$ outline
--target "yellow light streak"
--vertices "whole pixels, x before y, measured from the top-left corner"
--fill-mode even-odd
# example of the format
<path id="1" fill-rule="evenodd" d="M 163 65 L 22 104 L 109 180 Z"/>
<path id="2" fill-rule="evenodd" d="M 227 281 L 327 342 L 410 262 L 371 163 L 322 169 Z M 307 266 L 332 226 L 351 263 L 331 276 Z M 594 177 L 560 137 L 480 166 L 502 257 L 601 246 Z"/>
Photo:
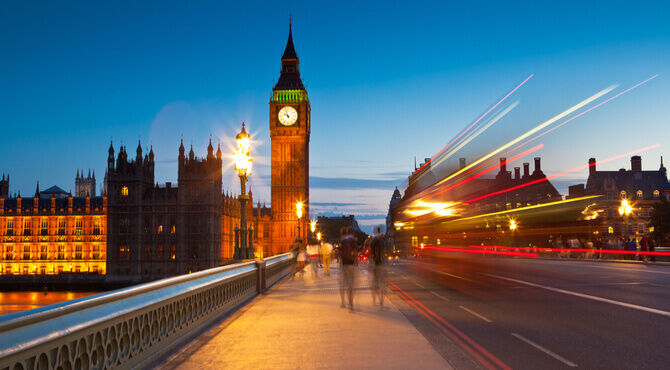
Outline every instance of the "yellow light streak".
<path id="1" fill-rule="evenodd" d="M 436 185 L 441 184 L 449 180 L 475 166 L 507 148 L 513 145 L 564 117 L 608 93 L 617 87 L 619 85 L 612 85 L 577 104 L 541 124 L 530 130 L 513 140 L 507 143 L 475 161 L 458 171 L 438 182 Z"/>
<path id="2" fill-rule="evenodd" d="M 450 223 L 463 221 L 473 219 L 498 215 L 506 214 L 534 209 L 557 205 L 561 204 L 565 204 L 594 198 L 601 197 L 601 195 L 595 195 L 591 196 L 587 196 L 552 202 L 534 205 L 502 211 L 479 215 L 461 218 L 453 220 L 445 221 L 442 223 Z"/>

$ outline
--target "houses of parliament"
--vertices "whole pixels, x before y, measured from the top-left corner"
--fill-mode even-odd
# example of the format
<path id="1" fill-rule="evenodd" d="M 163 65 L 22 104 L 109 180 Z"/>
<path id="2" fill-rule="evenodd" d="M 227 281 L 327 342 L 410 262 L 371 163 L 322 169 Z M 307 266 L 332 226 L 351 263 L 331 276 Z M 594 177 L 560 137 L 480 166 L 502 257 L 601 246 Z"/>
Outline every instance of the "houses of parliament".
<path id="1" fill-rule="evenodd" d="M 109 147 L 102 194 L 96 195 L 96 175 L 77 170 L 74 195 L 56 186 L 41 191 L 38 185 L 33 196 L 22 197 L 19 193 L 10 194 L 10 177 L 3 175 L 0 185 L 0 275 L 17 275 L 104 274 L 108 279 L 143 281 L 192 272 L 218 266 L 234 257 L 235 229 L 240 225 L 240 201 L 222 187 L 223 155 L 219 146 L 215 151 L 210 139 L 206 152 L 197 157 L 192 147 L 187 153 L 182 141 L 178 149 L 178 183 L 157 185 L 154 178 L 155 159 L 152 147 L 143 149 L 139 142 L 134 154 L 124 145 L 115 149 L 112 142 Z M 291 26 L 281 62 L 280 76 L 272 90 L 269 106 L 269 122 L 271 142 L 271 208 L 254 202 L 251 190 L 246 212 L 255 251 L 267 256 L 285 252 L 298 236 L 298 223 L 309 219 L 308 206 L 302 220 L 297 218 L 294 207 L 298 201 L 308 204 L 309 173 L 310 103 L 299 72 L 299 60 L 293 44 Z"/>

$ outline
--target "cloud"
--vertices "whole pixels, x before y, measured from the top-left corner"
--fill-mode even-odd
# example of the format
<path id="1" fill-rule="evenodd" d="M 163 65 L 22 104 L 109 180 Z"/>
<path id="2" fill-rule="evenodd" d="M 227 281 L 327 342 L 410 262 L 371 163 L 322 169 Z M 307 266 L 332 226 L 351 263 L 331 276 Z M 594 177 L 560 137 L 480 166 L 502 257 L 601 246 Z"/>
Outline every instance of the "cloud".
<path id="1" fill-rule="evenodd" d="M 401 179 L 384 180 L 372 179 L 348 178 L 343 177 L 341 178 L 332 178 L 312 176 L 310 178 L 310 187 L 330 189 L 392 189 L 403 181 Z"/>

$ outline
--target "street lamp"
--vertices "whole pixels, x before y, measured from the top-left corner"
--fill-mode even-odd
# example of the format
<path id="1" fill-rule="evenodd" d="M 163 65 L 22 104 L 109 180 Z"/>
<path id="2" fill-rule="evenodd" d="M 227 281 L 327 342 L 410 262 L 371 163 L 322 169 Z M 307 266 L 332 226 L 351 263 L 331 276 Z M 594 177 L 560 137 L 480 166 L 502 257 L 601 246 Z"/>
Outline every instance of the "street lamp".
<path id="1" fill-rule="evenodd" d="M 322 233 L 320 232 L 318 232 L 316 236 L 318 241 L 320 242 L 322 238 Z"/>
<path id="2" fill-rule="evenodd" d="M 240 223 L 239 238 L 236 234 L 235 243 L 235 259 L 250 259 L 254 257 L 251 234 L 249 237 L 249 246 L 247 243 L 247 231 L 246 204 L 250 196 L 246 193 L 247 181 L 252 172 L 252 163 L 253 159 L 250 155 L 251 143 L 251 138 L 246 131 L 244 122 L 242 122 L 242 129 L 236 137 L 237 148 L 234 152 L 233 157 L 237 173 L 240 179 L 241 187 L 241 193 L 238 198 L 241 206 L 240 211 Z"/>
<path id="3" fill-rule="evenodd" d="M 296 205 L 296 215 L 298 219 L 297 227 L 298 229 L 298 242 L 300 245 L 301 241 L 301 220 L 303 213 L 303 203 L 301 202 L 297 202 Z"/>
<path id="4" fill-rule="evenodd" d="M 628 239 L 628 217 L 631 213 L 632 212 L 632 208 L 627 199 L 623 199 L 619 208 L 618 209 L 619 214 L 624 218 L 625 236 L 626 242 Z"/>
<path id="5" fill-rule="evenodd" d="M 509 225 L 509 229 L 512 231 L 514 231 L 516 230 L 518 226 L 515 220 L 514 219 L 510 219 Z"/>

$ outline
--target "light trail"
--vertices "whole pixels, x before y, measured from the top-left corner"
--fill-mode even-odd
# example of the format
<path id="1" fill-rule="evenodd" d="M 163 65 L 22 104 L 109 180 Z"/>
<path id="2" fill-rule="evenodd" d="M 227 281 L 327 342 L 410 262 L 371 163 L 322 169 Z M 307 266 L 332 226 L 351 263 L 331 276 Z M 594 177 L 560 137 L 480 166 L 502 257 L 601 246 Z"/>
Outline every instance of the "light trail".
<path id="1" fill-rule="evenodd" d="M 608 93 L 614 89 L 617 85 L 613 85 L 597 93 L 568 109 L 528 131 L 520 136 L 479 159 L 442 180 L 437 183 L 436 185 L 443 183 L 464 172 L 513 145 L 557 121 L 597 99 Z"/>
<path id="2" fill-rule="evenodd" d="M 440 190 L 433 194 L 426 196 L 426 199 L 430 199 L 440 194 L 444 193 L 462 185 L 475 179 L 482 176 L 487 173 L 498 168 L 498 165 L 494 165 L 485 170 L 484 171 L 472 176 L 446 188 Z M 505 161 L 505 164 L 512 162 L 542 148 L 544 144 L 540 144 Z"/>
<path id="3" fill-rule="evenodd" d="M 539 254 L 534 252 L 523 252 L 501 251 L 475 250 L 471 249 L 459 248 L 439 247 L 431 246 L 426 246 L 420 247 L 416 246 L 413 248 L 420 250 L 426 249 L 450 252 L 466 253 L 483 254 L 489 254 L 502 255 L 513 256 L 532 257 L 536 258 L 539 257 Z M 518 249 L 524 249 L 522 248 L 515 248 Z"/>
<path id="4" fill-rule="evenodd" d="M 502 249 L 508 249 L 519 250 L 530 249 L 539 252 L 565 252 L 588 253 L 618 254 L 625 255 L 637 255 L 635 254 L 654 256 L 670 256 L 670 252 L 642 251 L 633 251 L 613 249 L 601 249 L 593 248 L 595 249 L 583 248 L 561 248 L 539 247 L 524 247 L 502 246 L 487 246 L 469 245 L 468 248 L 483 249 L 493 248 Z M 426 245 L 424 248 L 428 248 Z"/>
<path id="5" fill-rule="evenodd" d="M 454 148 L 445 155 L 440 158 L 434 166 L 436 167 L 445 160 L 451 157 L 455 153 L 477 137 L 486 130 L 505 116 L 519 104 L 519 101 L 516 101 L 497 115 L 483 126 L 471 135 L 463 140 L 458 146 Z"/>
<path id="6" fill-rule="evenodd" d="M 539 204 L 523 207 L 502 211 L 479 215 L 456 219 L 454 220 L 444 221 L 445 224 L 450 223 L 464 221 L 473 219 L 505 214 L 524 211 L 534 209 L 546 207 L 575 202 L 596 198 L 601 196 L 599 195 L 593 195 L 591 196 L 586 196 L 577 198 L 573 198 L 564 200 Z"/>
<path id="7" fill-rule="evenodd" d="M 535 75 L 531 74 L 511 91 L 500 100 L 492 107 L 475 121 L 455 138 L 453 139 L 435 155 L 431 159 L 425 163 L 416 171 L 413 173 L 415 174 L 419 172 L 429 163 L 438 156 L 442 154 L 452 144 L 466 133 L 482 119 L 492 111 L 499 105 L 515 92 L 522 86 L 531 78 Z"/>
<path id="8" fill-rule="evenodd" d="M 583 169 L 584 169 L 592 165 L 591 164 L 587 164 L 567 170 L 551 176 L 540 179 L 535 180 L 522 184 L 505 189 L 497 191 L 475 198 L 465 201 L 465 203 L 470 203 L 484 199 L 493 196 L 505 193 L 511 191 L 515 190 L 552 179 L 556 177 L 560 176 Z M 625 157 L 655 148 L 660 146 L 659 144 L 655 144 L 650 146 L 615 156 L 598 162 L 597 164 L 604 163 Z"/>
<path id="9" fill-rule="evenodd" d="M 601 102 L 596 105 L 585 110 L 550 129 L 534 137 L 502 154 L 498 157 L 501 157 L 520 148 L 553 131 L 577 118 L 607 103 L 654 79 L 660 75 L 657 74 L 653 76 L 607 99 Z M 480 166 L 467 172 L 469 173 L 474 171 L 491 161 L 495 160 L 495 158 L 492 158 Z"/>

